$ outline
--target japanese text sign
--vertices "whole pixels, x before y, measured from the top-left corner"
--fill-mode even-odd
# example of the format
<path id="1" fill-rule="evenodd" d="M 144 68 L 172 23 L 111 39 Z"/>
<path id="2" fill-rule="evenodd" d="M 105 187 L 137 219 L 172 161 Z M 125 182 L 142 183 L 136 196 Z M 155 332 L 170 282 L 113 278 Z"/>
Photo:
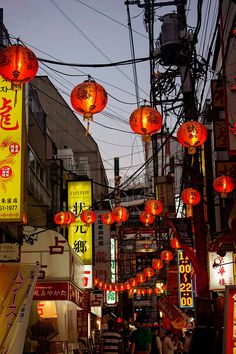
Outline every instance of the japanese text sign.
<path id="1" fill-rule="evenodd" d="M 17 91 L 17 99 L 15 102 L 16 92 L 11 89 L 11 83 L 6 81 L 0 76 L 1 87 L 0 92 L 0 196 L 0 216 L 1 222 L 6 222 L 10 221 L 14 222 L 18 222 L 22 220 L 23 175 L 22 169 L 23 163 L 23 133 L 22 135 L 23 127 L 23 122 L 22 107 L 23 99 L 22 90 Z"/>
<path id="2" fill-rule="evenodd" d="M 68 210 L 73 211 L 77 217 L 75 222 L 71 224 L 68 228 L 68 240 L 69 244 L 78 254 L 82 259 L 85 264 L 92 264 L 92 248 L 93 246 L 92 241 L 93 229 L 92 225 L 86 225 L 81 221 L 79 216 L 83 210 L 89 209 L 92 205 L 92 181 L 91 180 L 87 181 L 69 181 L 67 185 L 68 205 Z"/>

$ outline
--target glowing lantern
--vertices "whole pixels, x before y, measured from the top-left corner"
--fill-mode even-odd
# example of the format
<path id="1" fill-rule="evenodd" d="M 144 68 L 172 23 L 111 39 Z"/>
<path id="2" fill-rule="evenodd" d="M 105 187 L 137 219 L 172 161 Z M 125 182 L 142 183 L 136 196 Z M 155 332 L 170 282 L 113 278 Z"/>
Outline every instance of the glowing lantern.
<path id="1" fill-rule="evenodd" d="M 101 220 L 103 224 L 110 225 L 115 222 L 115 219 L 112 213 L 110 212 L 106 212 L 101 215 Z"/>
<path id="2" fill-rule="evenodd" d="M 72 91 L 70 97 L 72 106 L 76 112 L 83 114 L 84 120 L 88 122 L 87 131 L 89 126 L 89 122 L 93 120 L 93 115 L 102 111 L 105 107 L 107 103 L 107 94 L 104 88 L 100 85 L 94 81 L 90 80 L 87 80 L 82 83 L 77 85 Z"/>
<path id="3" fill-rule="evenodd" d="M 113 290 L 116 292 L 120 291 L 119 290 L 119 284 L 115 283 L 113 286 Z"/>
<path id="4" fill-rule="evenodd" d="M 68 224 L 69 217 L 67 213 L 68 212 L 61 211 L 54 215 L 54 223 L 58 225 L 64 225 Z"/>
<path id="5" fill-rule="evenodd" d="M 96 214 L 93 210 L 87 209 L 83 211 L 80 215 L 80 217 L 81 221 L 87 225 L 89 225 L 95 222 L 96 220 Z"/>
<path id="6" fill-rule="evenodd" d="M 123 323 L 123 319 L 120 317 L 117 318 L 117 323 Z"/>
<path id="7" fill-rule="evenodd" d="M 99 289 L 103 289 L 104 283 L 104 281 L 99 281 L 97 285 L 97 286 Z"/>
<path id="8" fill-rule="evenodd" d="M 129 217 L 129 213 L 127 209 L 121 206 L 119 207 L 115 207 L 112 212 L 112 214 L 116 222 L 120 224 L 121 223 L 127 221 L 127 220 Z"/>
<path id="9" fill-rule="evenodd" d="M 145 206 L 145 211 L 152 214 L 156 216 L 162 213 L 163 209 L 163 205 L 161 201 L 153 199 L 146 201 Z"/>
<path id="10" fill-rule="evenodd" d="M 130 281 L 129 283 L 128 281 L 124 283 L 124 289 L 126 290 L 130 290 L 132 287 L 130 283 Z"/>
<path id="11" fill-rule="evenodd" d="M 143 273 L 137 273 L 136 276 L 137 281 L 140 283 L 142 283 L 146 281 L 146 275 Z"/>
<path id="12" fill-rule="evenodd" d="M 9 46 L 0 50 L 0 74 L 5 80 L 9 81 L 13 84 L 17 85 L 31 81 L 35 76 L 37 72 L 38 68 L 38 61 L 35 55 L 30 49 L 18 44 L 16 45 Z"/>
<path id="13" fill-rule="evenodd" d="M 173 255 L 171 251 L 167 250 L 165 250 L 161 252 L 161 259 L 165 261 L 171 261 L 173 259 Z"/>
<path id="14" fill-rule="evenodd" d="M 119 283 L 121 284 L 118 284 L 118 291 L 124 291 L 125 289 L 125 287 L 123 283 Z"/>
<path id="15" fill-rule="evenodd" d="M 155 273 L 154 269 L 150 267 L 146 268 L 145 268 L 143 273 L 144 273 L 145 276 L 149 278 L 153 276 Z"/>
<path id="16" fill-rule="evenodd" d="M 159 269 L 163 268 L 164 263 L 163 262 L 161 259 L 153 259 L 152 262 L 152 268 L 156 269 L 157 270 L 161 270 Z"/>
<path id="17" fill-rule="evenodd" d="M 150 141 L 151 137 L 151 135 L 156 133 L 161 129 L 162 125 L 162 117 L 160 113 L 156 110 L 148 106 L 143 106 L 139 108 L 138 108 L 134 111 L 132 113 L 130 117 L 129 123 L 132 130 L 136 133 L 142 135 L 142 140 L 145 141 Z"/>
<path id="18" fill-rule="evenodd" d="M 94 278 L 94 286 L 97 286 L 99 282 L 99 279 L 98 278 Z"/>
<path id="19" fill-rule="evenodd" d="M 147 291 L 146 289 L 141 289 L 141 295 L 146 295 Z"/>
<path id="20" fill-rule="evenodd" d="M 108 284 L 108 288 L 107 289 L 108 291 L 112 291 L 113 289 L 113 284 Z"/>
<path id="21" fill-rule="evenodd" d="M 28 221 L 27 213 L 24 211 L 23 210 L 22 217 L 22 223 L 25 225 L 27 225 Z"/>
<path id="22" fill-rule="evenodd" d="M 181 194 L 181 198 L 184 204 L 196 205 L 200 202 L 201 198 L 201 197 L 200 193 L 196 190 L 192 188 L 187 188 L 183 190 Z"/>
<path id="23" fill-rule="evenodd" d="M 134 287 L 138 285 L 138 280 L 135 278 L 130 278 L 128 282 L 130 283 L 131 287 Z"/>
<path id="24" fill-rule="evenodd" d="M 154 221 L 155 219 L 152 214 L 145 211 L 142 211 L 140 214 L 140 221 L 146 225 L 144 226 L 148 226 L 151 225 Z"/>
<path id="25" fill-rule="evenodd" d="M 184 123 L 180 126 L 177 132 L 177 138 L 178 140 L 183 146 L 188 148 L 188 153 L 193 155 L 196 151 L 196 147 L 198 147 L 203 144 L 206 140 L 207 136 L 207 130 L 204 125 L 196 121 L 191 120 Z"/>
<path id="26" fill-rule="evenodd" d="M 128 290 L 128 294 L 131 295 L 135 294 L 134 293 L 134 288 L 133 290 L 132 288 Z"/>
<path id="27" fill-rule="evenodd" d="M 153 289 L 149 288 L 147 290 L 147 294 L 150 295 L 152 295 L 153 291 Z"/>
<path id="28" fill-rule="evenodd" d="M 160 294 L 161 293 L 161 289 L 159 287 L 155 287 L 157 288 L 154 288 L 154 293 L 156 294 Z"/>
<path id="29" fill-rule="evenodd" d="M 136 289 L 136 295 L 141 295 L 141 289 Z"/>
<path id="30" fill-rule="evenodd" d="M 162 292 L 163 291 L 166 291 L 167 289 L 167 287 L 164 283 L 161 287 Z"/>
<path id="31" fill-rule="evenodd" d="M 180 248 L 180 244 L 176 237 L 173 237 L 170 242 L 171 247 L 175 249 L 179 249 Z"/>
<path id="32" fill-rule="evenodd" d="M 107 283 L 104 283 L 102 288 L 104 291 L 108 290 L 108 286 L 109 287 Z"/>
<path id="33" fill-rule="evenodd" d="M 214 190 L 220 193 L 222 198 L 226 198 L 227 197 L 227 193 L 230 193 L 234 188 L 234 184 L 231 177 L 223 175 L 221 176 L 216 178 L 213 183 Z"/>

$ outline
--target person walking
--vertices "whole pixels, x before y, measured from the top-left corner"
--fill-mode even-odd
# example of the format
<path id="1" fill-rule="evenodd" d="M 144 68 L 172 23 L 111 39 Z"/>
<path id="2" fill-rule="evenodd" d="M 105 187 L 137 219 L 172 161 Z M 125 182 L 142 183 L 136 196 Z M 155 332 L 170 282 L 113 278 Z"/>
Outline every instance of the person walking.
<path id="1" fill-rule="evenodd" d="M 108 329 L 104 331 L 101 337 L 100 349 L 100 353 L 103 354 L 123 354 L 124 352 L 123 345 L 122 336 L 115 328 L 115 321 L 113 320 L 109 320 L 108 323 Z"/>
<path id="2" fill-rule="evenodd" d="M 158 334 L 158 328 L 157 326 L 153 326 L 151 330 L 152 335 L 152 339 L 151 348 L 150 354 L 162 354 L 162 346 L 160 338 Z"/>
<path id="3" fill-rule="evenodd" d="M 130 353 L 133 354 L 150 354 L 151 347 L 152 337 L 150 330 L 146 328 L 145 329 L 143 325 L 144 323 L 143 318 L 139 317 L 141 318 L 137 318 L 136 323 L 137 325 L 137 329 L 132 332 L 130 339 L 131 344 Z"/>
<path id="4" fill-rule="evenodd" d="M 191 335 L 189 331 L 186 331 L 184 335 L 183 353 L 183 354 L 187 354 L 189 351 L 191 344 Z"/>
<path id="5" fill-rule="evenodd" d="M 172 341 L 173 335 L 174 334 L 170 331 L 167 331 L 166 335 L 162 343 L 162 350 L 163 354 L 174 354 L 174 352 L 176 349 L 176 347 Z"/>

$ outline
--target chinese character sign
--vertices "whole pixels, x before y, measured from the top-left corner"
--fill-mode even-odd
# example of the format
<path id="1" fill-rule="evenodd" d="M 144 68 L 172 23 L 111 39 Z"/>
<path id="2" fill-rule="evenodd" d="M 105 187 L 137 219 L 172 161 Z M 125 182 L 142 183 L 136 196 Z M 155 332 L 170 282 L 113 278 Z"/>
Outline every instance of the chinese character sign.
<path id="1" fill-rule="evenodd" d="M 11 89 L 11 83 L 6 81 L 0 76 L 0 81 L 1 85 L 0 90 L 0 216 L 1 222 L 6 222 L 11 221 L 16 222 L 22 220 L 22 195 L 23 177 L 22 166 L 23 162 L 22 153 L 24 149 L 22 145 L 23 143 L 22 125 L 23 120 L 22 111 L 22 90 L 17 91 L 17 100 L 15 103 L 15 96 L 16 92 Z"/>
<path id="2" fill-rule="evenodd" d="M 209 284 L 209 289 L 212 290 L 225 290 L 225 286 L 232 285 L 234 284 L 233 263 L 233 253 L 228 251 L 224 257 L 219 256 L 216 252 L 209 252 L 209 258 L 208 256 L 209 266 L 209 275 L 210 279 Z M 217 266 L 212 267 L 216 263 L 215 260 L 217 260 Z"/>
<path id="3" fill-rule="evenodd" d="M 84 263 L 85 264 L 92 264 L 92 239 L 93 229 L 92 225 L 86 225 L 81 221 L 79 216 L 83 210 L 91 208 L 92 204 L 92 181 L 90 180 L 88 181 L 69 181 L 67 187 L 68 185 L 68 209 L 74 212 L 77 217 L 75 222 L 68 227 L 68 241 L 70 245 L 79 255 Z"/>

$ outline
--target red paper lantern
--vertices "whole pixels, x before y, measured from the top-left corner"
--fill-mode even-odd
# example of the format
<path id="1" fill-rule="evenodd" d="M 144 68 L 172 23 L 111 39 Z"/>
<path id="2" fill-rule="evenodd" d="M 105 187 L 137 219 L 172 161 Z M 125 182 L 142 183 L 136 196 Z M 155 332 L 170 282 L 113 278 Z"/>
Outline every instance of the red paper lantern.
<path id="1" fill-rule="evenodd" d="M 28 48 L 18 44 L 16 45 L 9 46 L 0 50 L 0 74 L 4 79 L 13 83 L 14 84 L 20 84 L 28 82 L 32 80 L 35 76 L 38 70 L 38 62 L 37 58 L 33 52 Z"/>
<path id="2" fill-rule="evenodd" d="M 97 286 L 99 282 L 99 279 L 98 278 L 94 278 L 94 286 Z"/>
<path id="3" fill-rule="evenodd" d="M 204 125 L 196 121 L 191 121 L 184 122 L 178 129 L 177 134 L 177 138 L 178 140 L 183 146 L 188 148 L 188 153 L 193 155 L 196 151 L 196 147 L 198 147 L 203 144 L 206 140 L 207 136 L 207 130 Z"/>
<path id="4" fill-rule="evenodd" d="M 163 210 L 163 205 L 161 201 L 153 199 L 152 199 L 145 202 L 145 211 L 152 214 L 156 216 L 161 214 Z"/>
<path id="5" fill-rule="evenodd" d="M 144 273 L 145 276 L 149 278 L 153 276 L 155 273 L 154 269 L 150 267 L 146 267 L 148 268 L 145 268 L 143 273 Z"/>
<path id="6" fill-rule="evenodd" d="M 166 291 L 167 289 L 167 287 L 164 283 L 161 287 L 162 292 L 163 291 Z"/>
<path id="7" fill-rule="evenodd" d="M 101 215 L 101 220 L 103 224 L 110 225 L 115 222 L 115 219 L 112 213 L 113 212 L 106 212 Z"/>
<path id="8" fill-rule="evenodd" d="M 161 294 L 161 289 L 159 287 L 155 287 L 157 288 L 154 288 L 154 293 L 157 294 Z"/>
<path id="9" fill-rule="evenodd" d="M 104 281 L 99 281 L 97 285 L 97 286 L 99 289 L 103 289 L 103 287 L 105 283 Z"/>
<path id="10" fill-rule="evenodd" d="M 150 141 L 151 137 L 151 135 L 156 133 L 161 129 L 162 125 L 162 117 L 160 113 L 156 110 L 148 106 L 143 106 L 139 108 L 138 108 L 134 111 L 132 113 L 130 117 L 129 123 L 132 130 L 136 133 L 142 135 L 142 140 L 145 141 Z"/>
<path id="11" fill-rule="evenodd" d="M 80 215 L 80 218 L 82 222 L 88 225 L 89 225 L 95 222 L 96 220 L 96 214 L 93 210 L 87 209 L 88 210 L 84 210 Z"/>
<path id="12" fill-rule="evenodd" d="M 130 283 L 131 287 L 134 287 L 138 285 L 138 280 L 135 278 L 130 278 L 128 282 Z"/>
<path id="13" fill-rule="evenodd" d="M 214 180 L 213 185 L 214 190 L 220 193 L 222 198 L 226 198 L 228 193 L 232 192 L 234 188 L 234 184 L 231 177 L 223 175 L 219 177 L 218 177 Z"/>
<path id="14" fill-rule="evenodd" d="M 126 290 L 130 290 L 132 287 L 130 283 L 130 281 L 129 283 L 128 281 L 124 283 L 124 289 Z"/>
<path id="15" fill-rule="evenodd" d="M 120 284 L 116 283 L 114 284 L 113 285 L 113 291 L 118 292 L 119 290 L 119 285 Z"/>
<path id="16" fill-rule="evenodd" d="M 177 238 L 175 237 L 173 237 L 170 242 L 171 247 L 175 249 L 179 249 L 180 248 L 180 244 Z"/>
<path id="17" fill-rule="evenodd" d="M 192 188 L 187 188 L 183 190 L 181 194 L 181 198 L 184 204 L 196 205 L 200 202 L 201 198 L 201 197 L 200 193 L 196 190 Z"/>
<path id="18" fill-rule="evenodd" d="M 152 261 L 152 268 L 156 269 L 157 270 L 161 270 L 159 269 L 163 268 L 164 264 L 162 260 L 160 259 L 155 259 L 155 257 Z"/>
<path id="19" fill-rule="evenodd" d="M 140 283 L 142 283 L 146 281 L 146 275 L 143 273 L 137 273 L 136 276 L 137 281 Z"/>
<path id="20" fill-rule="evenodd" d="M 118 284 L 118 291 L 122 291 L 121 292 L 125 290 L 125 285 L 123 283 L 119 283 L 121 284 Z"/>
<path id="21" fill-rule="evenodd" d="M 133 290 L 132 288 L 128 290 L 128 294 L 131 295 L 135 294 L 134 293 L 134 288 Z"/>
<path id="22" fill-rule="evenodd" d="M 148 288 L 147 290 L 147 294 L 150 295 L 152 295 L 153 291 L 153 289 L 152 288 Z"/>
<path id="23" fill-rule="evenodd" d="M 136 295 L 141 295 L 142 290 L 140 289 L 136 289 Z"/>
<path id="24" fill-rule="evenodd" d="M 141 289 L 141 295 L 146 295 L 147 291 L 145 288 L 143 289 Z"/>
<path id="25" fill-rule="evenodd" d="M 68 224 L 69 216 L 67 212 L 61 211 L 54 215 L 54 223 L 58 225 L 64 225 Z"/>
<path id="26" fill-rule="evenodd" d="M 161 252 L 161 259 L 165 261 L 171 261 L 173 259 L 173 255 L 171 251 L 167 250 L 165 250 Z"/>
<path id="27" fill-rule="evenodd" d="M 155 220 L 155 219 L 152 214 L 145 211 L 142 211 L 140 214 L 140 221 L 146 225 L 144 226 L 148 226 L 152 224 Z"/>
<path id="28" fill-rule="evenodd" d="M 72 91 L 70 97 L 72 106 L 76 112 L 83 114 L 85 121 L 93 121 L 93 114 L 101 112 L 105 107 L 107 103 L 107 94 L 104 88 L 99 84 L 94 81 L 87 80 L 82 83 L 77 85 Z"/>
<path id="29" fill-rule="evenodd" d="M 117 223 L 121 223 L 127 221 L 127 220 L 129 217 L 129 213 L 127 209 L 121 206 L 119 207 L 115 207 L 112 212 L 112 214 L 114 218 Z"/>

